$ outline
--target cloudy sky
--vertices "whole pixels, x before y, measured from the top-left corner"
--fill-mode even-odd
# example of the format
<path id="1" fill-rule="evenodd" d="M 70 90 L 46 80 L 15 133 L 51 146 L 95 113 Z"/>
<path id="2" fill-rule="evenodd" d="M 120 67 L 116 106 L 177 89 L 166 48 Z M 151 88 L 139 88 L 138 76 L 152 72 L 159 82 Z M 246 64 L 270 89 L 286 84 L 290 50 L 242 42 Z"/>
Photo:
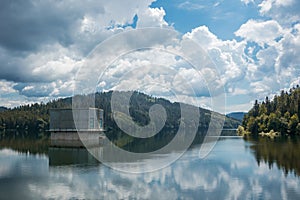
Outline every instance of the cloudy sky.
<path id="1" fill-rule="evenodd" d="M 141 34 L 134 40 L 125 37 L 127 32 L 134 30 L 151 27 L 159 27 L 178 33 L 179 40 L 188 39 L 197 43 L 209 56 L 219 76 L 215 79 L 216 88 L 223 87 L 226 94 L 226 112 L 235 111 L 247 111 L 256 99 L 263 99 L 266 95 L 271 96 L 281 90 L 300 83 L 300 0 L 214 0 L 210 1 L 200 0 L 139 0 L 113 0 L 109 1 L 95 0 L 83 1 L 69 0 L 27 0 L 21 1 L 1 0 L 0 5 L 0 105 L 10 107 L 33 102 L 48 101 L 55 98 L 71 96 L 76 88 L 74 81 L 78 75 L 78 71 L 83 68 L 97 47 L 106 41 L 121 34 L 128 44 L 136 44 L 141 40 L 147 38 L 147 47 L 155 47 L 160 44 L 160 49 L 155 48 L 135 51 L 119 56 L 117 60 L 110 60 L 106 52 L 97 55 L 105 62 L 110 63 L 104 71 L 95 73 L 100 78 L 96 88 L 101 91 L 106 91 L 112 89 L 136 89 L 151 94 L 168 98 L 174 92 L 188 103 L 191 97 L 196 97 L 202 106 L 210 107 L 211 98 L 207 82 L 211 82 L 215 76 L 213 72 L 205 70 L 201 71 L 200 76 L 185 60 L 165 50 L 174 44 L 173 49 L 178 44 L 178 40 L 171 39 L 160 34 Z M 187 92 L 182 80 L 179 76 L 184 78 L 185 82 L 193 88 L 193 93 Z M 116 49 L 125 47 L 124 42 L 113 44 Z M 139 74 L 142 69 L 148 73 Z M 214 109 L 223 112 L 219 107 Z M 170 87 L 176 88 L 170 91 Z"/>

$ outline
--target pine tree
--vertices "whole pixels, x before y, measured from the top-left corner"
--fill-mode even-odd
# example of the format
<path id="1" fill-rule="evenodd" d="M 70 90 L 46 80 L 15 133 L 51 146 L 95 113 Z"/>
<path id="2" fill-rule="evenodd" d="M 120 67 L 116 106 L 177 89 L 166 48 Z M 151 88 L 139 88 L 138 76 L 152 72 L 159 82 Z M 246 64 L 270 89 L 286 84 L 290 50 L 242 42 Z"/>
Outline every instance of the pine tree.
<path id="1" fill-rule="evenodd" d="M 275 95 L 272 101 L 267 97 L 260 103 L 256 100 L 253 107 L 244 118 L 242 124 L 246 132 L 250 132 L 253 134 L 257 134 L 263 131 L 271 131 L 280 132 L 283 134 L 300 134 L 300 121 L 299 123 L 300 115 L 300 89 L 298 84 L 297 86 L 290 89 L 288 93 L 282 90 L 279 96 Z"/>

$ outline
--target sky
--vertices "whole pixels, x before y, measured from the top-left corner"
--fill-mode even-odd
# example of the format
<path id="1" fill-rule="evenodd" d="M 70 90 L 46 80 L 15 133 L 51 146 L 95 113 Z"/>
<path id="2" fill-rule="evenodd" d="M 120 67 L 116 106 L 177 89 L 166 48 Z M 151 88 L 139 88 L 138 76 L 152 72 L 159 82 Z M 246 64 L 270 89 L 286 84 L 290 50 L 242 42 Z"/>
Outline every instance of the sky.
<path id="1" fill-rule="evenodd" d="M 100 64 L 105 63 L 106 68 L 88 68 L 98 81 L 96 86 L 98 91 L 121 90 L 135 89 L 152 95 L 164 97 L 176 101 L 173 94 L 189 104 L 196 98 L 198 105 L 224 113 L 236 111 L 249 111 L 255 99 L 263 100 L 267 96 L 272 97 L 280 91 L 298 85 L 300 80 L 300 0 L 215 0 L 210 1 L 200 0 L 126 0 L 113 0 L 109 1 L 91 0 L 85 2 L 74 0 L 27 0 L 19 1 L 1 0 L 0 6 L 0 106 L 13 107 L 21 105 L 50 100 L 73 95 L 78 85 L 74 81 L 96 53 Z M 198 70 L 183 58 L 175 54 L 173 50 L 185 40 L 193 41 L 204 50 L 199 57 L 204 58 L 207 54 L 215 67 L 208 69 L 203 67 Z M 218 106 L 212 106 L 212 98 L 220 93 L 210 91 L 221 88 L 226 97 L 225 110 Z M 133 31 L 142 30 L 149 27 L 162 28 L 178 35 L 167 36 L 158 31 L 150 34 L 143 30 L 137 35 L 129 35 Z M 108 52 L 113 49 L 124 49 L 129 46 L 133 47 L 137 50 L 118 55 L 117 59 L 111 60 L 113 57 Z M 152 48 L 138 49 L 141 44 Z M 84 80 L 88 83 L 90 77 L 86 76 Z M 106 45 L 106 49 L 98 50 Z"/>

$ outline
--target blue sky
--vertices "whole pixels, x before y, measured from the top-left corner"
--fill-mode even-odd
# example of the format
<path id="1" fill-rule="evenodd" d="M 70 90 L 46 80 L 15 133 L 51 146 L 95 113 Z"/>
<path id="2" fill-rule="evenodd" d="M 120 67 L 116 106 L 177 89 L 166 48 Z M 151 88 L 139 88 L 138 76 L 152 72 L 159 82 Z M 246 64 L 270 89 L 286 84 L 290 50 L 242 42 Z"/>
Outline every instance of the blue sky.
<path id="1" fill-rule="evenodd" d="M 76 85 L 74 81 L 80 70 L 90 59 L 89 55 L 102 46 L 104 41 L 111 41 L 112 37 L 119 38 L 124 36 L 124 41 L 112 44 L 115 48 L 120 50 L 142 43 L 155 48 L 130 52 L 113 61 L 107 51 L 98 55 L 101 59 L 101 63 L 107 63 L 105 69 L 89 69 L 99 81 L 95 87 L 101 91 L 116 89 L 124 90 L 135 89 L 150 94 L 176 100 L 170 93 L 176 94 L 183 102 L 192 103 L 195 98 L 199 105 L 221 112 L 246 111 L 250 109 L 255 99 L 264 99 L 267 95 L 271 97 L 281 90 L 299 84 L 300 76 L 300 14 L 300 2 L 296 0 L 218 0 L 211 1 L 199 0 L 145 0 L 137 1 L 131 0 L 123 1 L 119 0 L 105 1 L 92 0 L 83 4 L 79 1 L 68 0 L 56 2 L 50 1 L 26 0 L 19 3 L 5 0 L 0 2 L 2 10 L 0 14 L 0 106 L 12 107 L 24 104 L 44 101 L 73 95 Z M 195 70 L 184 59 L 166 52 L 185 40 L 190 40 L 197 43 L 205 52 L 214 64 L 214 69 Z M 150 27 L 163 28 L 178 33 L 177 38 L 166 37 L 157 33 L 148 35 L 142 32 L 133 39 L 125 36 L 128 31 L 139 30 Z M 225 110 L 219 106 L 212 106 L 211 101 L 212 96 L 207 85 L 213 85 L 216 90 L 222 89 L 226 96 Z M 188 83 L 194 92 L 189 91 L 184 83 Z M 101 79 L 101 74 L 106 74 Z"/>
<path id="2" fill-rule="evenodd" d="M 211 32 L 215 34 L 222 39 L 231 39 L 235 38 L 234 32 L 239 29 L 240 26 L 251 18 L 255 19 L 264 17 L 259 15 L 259 12 L 256 6 L 252 4 L 247 5 L 241 1 L 236 0 L 232 0 L 220 1 L 221 0 L 213 1 L 194 0 L 189 1 L 175 0 L 171 1 L 165 0 L 159 0 L 152 3 L 151 7 L 163 7 L 166 12 L 164 19 L 170 24 L 174 24 L 175 29 L 183 33 L 188 32 L 195 28 L 200 26 L 205 25 L 209 27 Z"/>

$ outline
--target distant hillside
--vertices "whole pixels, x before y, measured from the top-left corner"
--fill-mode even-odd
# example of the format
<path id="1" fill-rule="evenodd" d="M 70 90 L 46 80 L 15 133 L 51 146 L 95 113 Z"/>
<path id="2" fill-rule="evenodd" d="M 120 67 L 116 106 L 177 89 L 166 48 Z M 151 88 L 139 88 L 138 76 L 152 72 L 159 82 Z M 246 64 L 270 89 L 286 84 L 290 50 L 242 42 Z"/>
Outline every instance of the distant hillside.
<path id="1" fill-rule="evenodd" d="M 8 109 L 6 107 L 0 106 L 0 112 L 6 111 Z"/>
<path id="2" fill-rule="evenodd" d="M 60 99 L 45 103 L 20 106 L 0 113 L 0 132 L 7 134 L 17 132 L 22 133 L 26 136 L 32 135 L 34 136 L 44 134 L 49 128 L 49 109 L 54 108 L 72 108 L 72 97 Z M 161 104 L 166 109 L 167 115 L 167 121 L 162 131 L 156 136 L 159 137 L 166 132 L 172 135 L 172 133 L 176 133 L 180 123 L 180 103 L 172 103 L 166 99 L 153 97 L 139 92 L 134 92 L 131 98 L 129 111 L 134 121 L 141 125 L 145 125 L 149 123 L 150 118 L 148 112 L 150 107 L 155 104 Z M 107 92 L 103 93 L 95 93 L 95 106 L 104 109 L 104 115 L 105 127 L 110 138 L 111 139 L 117 139 L 125 134 L 120 131 L 112 117 L 110 103 L 112 92 Z M 207 130 L 209 124 L 211 111 L 199 108 L 193 106 L 193 109 L 199 109 L 201 115 L 200 122 L 199 131 Z M 237 128 L 240 122 L 231 118 L 226 118 L 225 124 L 225 128 Z M 91 94 L 86 96 L 78 96 L 81 98 L 90 98 Z"/>
<path id="3" fill-rule="evenodd" d="M 288 91 L 281 91 L 281 94 L 279 96 L 275 96 L 271 102 L 268 97 L 260 103 L 256 100 L 254 105 L 252 109 L 246 114 L 241 127 L 239 127 L 239 132 L 242 134 L 250 134 L 257 135 L 259 134 L 264 135 L 266 132 L 269 136 L 272 132 L 272 135 L 279 135 L 276 133 L 281 133 L 281 135 L 300 135 L 300 125 L 299 121 L 300 115 L 300 89 L 298 85 L 296 88 L 293 88 Z"/>
<path id="4" fill-rule="evenodd" d="M 231 118 L 236 119 L 240 121 L 242 121 L 244 117 L 244 115 L 247 113 L 243 112 L 233 112 L 226 115 L 226 116 Z"/>

